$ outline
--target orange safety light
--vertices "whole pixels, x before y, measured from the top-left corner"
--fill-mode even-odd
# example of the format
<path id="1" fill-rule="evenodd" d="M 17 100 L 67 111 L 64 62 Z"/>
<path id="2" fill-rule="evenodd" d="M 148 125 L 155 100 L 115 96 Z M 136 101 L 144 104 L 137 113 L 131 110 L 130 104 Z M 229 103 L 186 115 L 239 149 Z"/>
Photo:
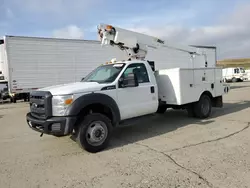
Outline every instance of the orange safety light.
<path id="1" fill-rule="evenodd" d="M 107 25 L 106 28 L 106 30 L 111 30 L 113 27 L 111 25 Z"/>

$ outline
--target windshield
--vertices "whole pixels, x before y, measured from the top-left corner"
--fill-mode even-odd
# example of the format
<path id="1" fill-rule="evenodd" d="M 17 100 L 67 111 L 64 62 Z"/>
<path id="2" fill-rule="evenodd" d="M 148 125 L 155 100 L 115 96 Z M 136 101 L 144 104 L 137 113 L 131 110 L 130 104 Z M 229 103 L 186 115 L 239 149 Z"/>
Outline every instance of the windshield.
<path id="1" fill-rule="evenodd" d="M 240 72 L 242 73 L 246 73 L 245 72 L 244 68 L 240 68 Z"/>
<path id="2" fill-rule="evenodd" d="M 110 64 L 101 66 L 97 68 L 93 71 L 86 77 L 81 81 L 83 82 L 91 82 L 106 83 L 110 83 L 114 81 L 119 74 L 123 68 L 125 64 L 123 63 L 118 63 L 114 64 Z"/>

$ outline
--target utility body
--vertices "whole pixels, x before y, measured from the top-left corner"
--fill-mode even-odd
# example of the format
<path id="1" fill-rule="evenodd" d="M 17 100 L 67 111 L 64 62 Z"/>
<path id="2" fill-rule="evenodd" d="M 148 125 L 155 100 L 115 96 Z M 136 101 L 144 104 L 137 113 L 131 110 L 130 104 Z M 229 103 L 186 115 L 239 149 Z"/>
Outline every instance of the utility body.
<path id="1" fill-rule="evenodd" d="M 127 53 L 127 58 L 122 60 L 112 59 L 110 62 L 100 66 L 91 72 L 80 82 L 43 88 L 36 91 L 32 91 L 30 95 L 30 111 L 26 117 L 29 127 L 39 132 L 56 136 L 73 135 L 82 148 L 90 152 L 97 152 L 102 150 L 107 147 L 114 128 L 121 126 L 157 113 L 164 113 L 167 108 L 182 109 L 187 110 L 189 116 L 199 118 L 206 118 L 210 116 L 212 107 L 223 107 L 222 95 L 228 92 L 229 87 L 223 85 L 222 78 L 222 69 L 209 66 L 208 57 L 206 49 L 202 47 L 186 46 L 166 43 L 165 41 L 150 36 L 103 24 L 99 24 L 98 31 L 103 49 L 107 46 L 113 46 Z M 157 67 L 157 62 L 146 60 L 146 55 L 149 54 L 149 47 L 155 50 L 163 48 L 178 51 L 186 57 L 182 62 L 193 66 L 193 68 L 185 68 L 175 67 L 162 69 Z M 198 68 L 194 68 L 194 62 L 203 61 L 198 63 Z M 212 62 L 216 60 L 215 55 L 213 58 L 209 58 Z M 204 67 L 199 67 L 202 63 Z"/>

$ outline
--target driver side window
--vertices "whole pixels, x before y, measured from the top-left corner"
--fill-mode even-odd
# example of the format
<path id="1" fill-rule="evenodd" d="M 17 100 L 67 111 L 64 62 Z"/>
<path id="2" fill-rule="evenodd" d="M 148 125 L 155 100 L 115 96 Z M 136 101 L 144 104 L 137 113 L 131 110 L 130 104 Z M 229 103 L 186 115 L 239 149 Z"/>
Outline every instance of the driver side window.
<path id="1" fill-rule="evenodd" d="M 137 76 L 138 82 L 139 83 L 145 83 L 149 82 L 149 79 L 146 67 L 145 66 L 143 63 L 134 63 L 136 64 L 132 64 L 127 67 L 122 76 L 124 78 L 126 78 L 127 77 L 129 73 L 133 73 Z"/>
<path id="2" fill-rule="evenodd" d="M 235 68 L 234 71 L 235 74 L 238 74 L 239 73 L 239 69 L 237 68 Z"/>

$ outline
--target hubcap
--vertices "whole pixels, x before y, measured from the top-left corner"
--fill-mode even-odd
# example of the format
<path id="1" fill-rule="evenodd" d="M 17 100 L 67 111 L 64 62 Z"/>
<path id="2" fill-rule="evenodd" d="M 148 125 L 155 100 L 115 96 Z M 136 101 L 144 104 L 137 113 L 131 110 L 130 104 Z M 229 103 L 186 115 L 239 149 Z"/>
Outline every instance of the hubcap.
<path id="1" fill-rule="evenodd" d="M 94 146 L 96 146 L 100 145 L 104 142 L 107 137 L 107 131 L 108 133 L 107 127 L 105 123 L 101 121 L 95 121 L 90 124 L 86 133 L 86 138 L 88 143 Z"/>

